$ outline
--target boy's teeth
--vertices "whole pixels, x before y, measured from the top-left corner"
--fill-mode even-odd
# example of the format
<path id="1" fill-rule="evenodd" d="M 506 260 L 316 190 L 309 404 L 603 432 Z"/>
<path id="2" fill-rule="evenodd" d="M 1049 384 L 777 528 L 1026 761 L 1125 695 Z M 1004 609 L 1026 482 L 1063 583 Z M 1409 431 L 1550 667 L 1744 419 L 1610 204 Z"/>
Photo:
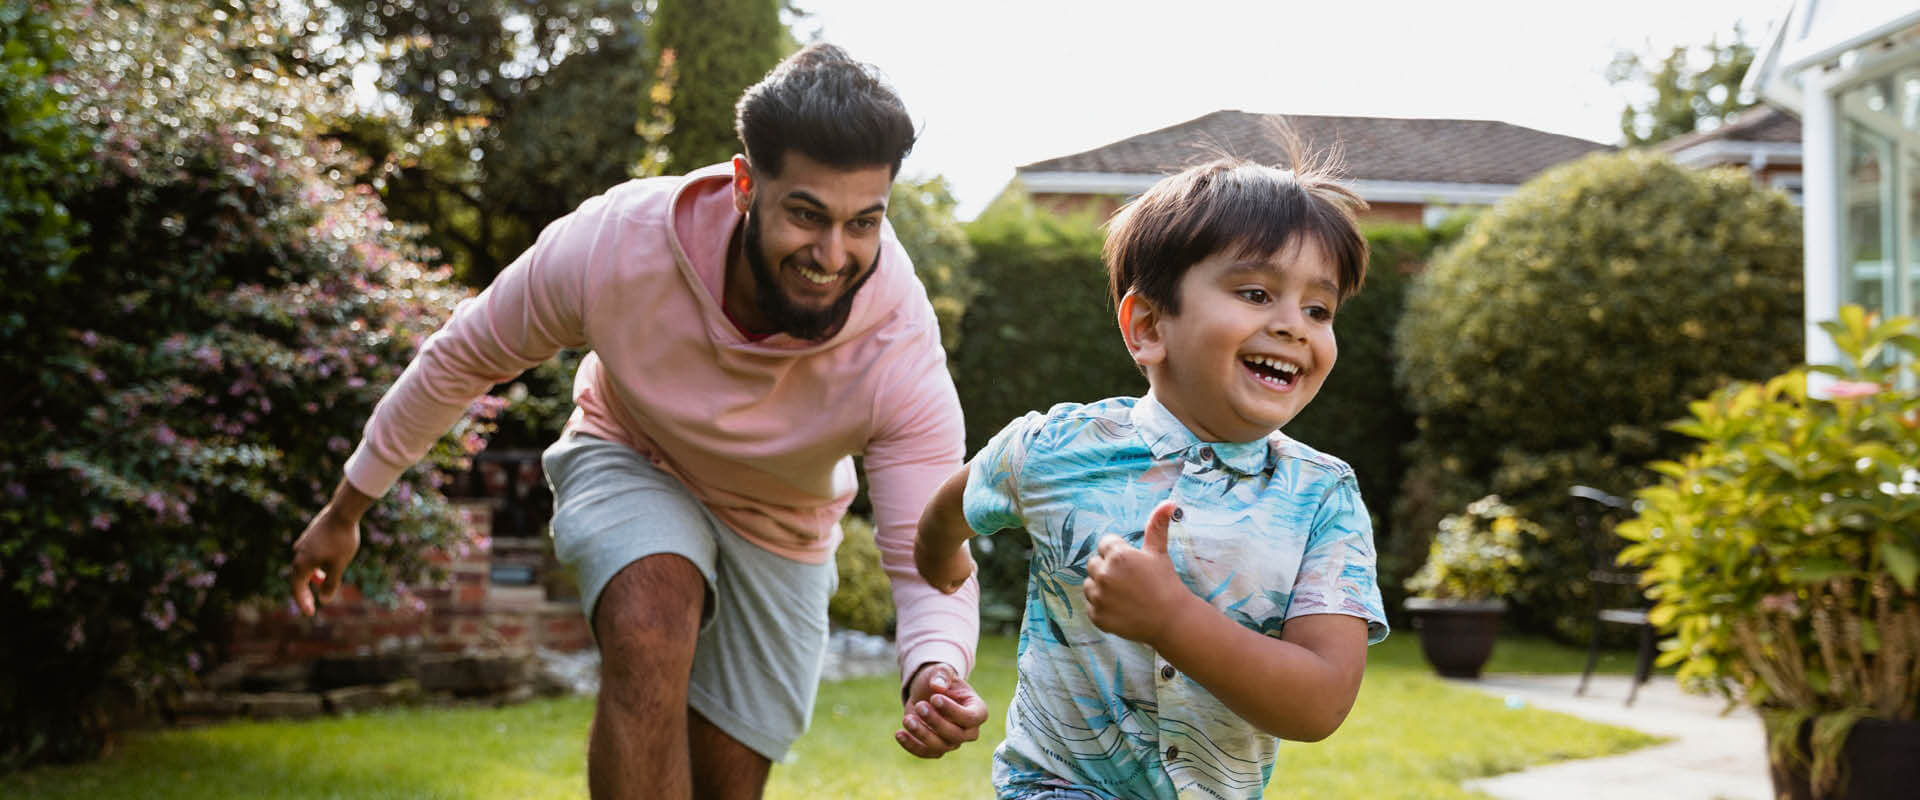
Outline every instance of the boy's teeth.
<path id="1" fill-rule="evenodd" d="M 1250 363 L 1266 367 L 1288 375 L 1293 375 L 1299 373 L 1299 367 L 1293 364 L 1269 357 L 1259 356 L 1255 356 L 1244 359 Z"/>

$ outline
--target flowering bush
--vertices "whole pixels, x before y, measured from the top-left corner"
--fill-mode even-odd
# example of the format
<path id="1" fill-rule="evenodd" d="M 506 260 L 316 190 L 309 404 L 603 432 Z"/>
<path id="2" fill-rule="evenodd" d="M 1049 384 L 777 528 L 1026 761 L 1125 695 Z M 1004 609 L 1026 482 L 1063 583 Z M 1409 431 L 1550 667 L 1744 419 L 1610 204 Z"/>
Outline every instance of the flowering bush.
<path id="1" fill-rule="evenodd" d="M 369 410 L 418 345 L 463 295 L 423 263 L 368 189 L 349 187 L 336 150 L 309 142 L 308 129 L 336 104 L 280 45 L 301 11 L 269 4 L 79 3 L 45 12 L 75 58 L 50 76 L 64 120 L 88 139 L 86 179 L 50 186 L 75 223 L 68 231 L 82 254 L 69 265 L 72 277 L 33 297 L 6 292 L 0 318 L 18 317 L 45 347 L 27 360 L 4 360 L 9 436 L 0 437 L 0 617 L 8 621 L 8 657 L 0 663 L 0 766 L 97 753 L 111 722 L 106 710 L 176 684 L 210 661 L 234 602 L 282 595 L 290 542 L 327 495 Z M 348 578 L 375 599 L 407 601 L 409 583 L 426 576 L 422 548 L 452 542 L 457 524 L 437 492 L 438 472 L 482 444 L 476 416 L 429 456 L 427 469 L 411 473 L 367 516 L 361 552 Z"/>
<path id="2" fill-rule="evenodd" d="M 1539 526 L 1521 517 L 1497 495 L 1489 495 L 1469 504 L 1463 512 L 1443 517 L 1431 544 L 1427 560 L 1407 582 L 1406 587 L 1413 595 L 1428 598 L 1479 601 L 1497 599 L 1512 593 L 1517 586 L 1519 573 L 1526 565 L 1522 552 L 1525 536 L 1541 537 L 1546 533 Z"/>
<path id="3" fill-rule="evenodd" d="M 1877 321 L 1858 307 L 1846 307 L 1837 321 L 1823 324 L 1848 362 L 1836 367 L 1796 368 L 1763 383 L 1738 383 L 1690 405 L 1691 417 L 1672 427 L 1702 443 L 1679 460 L 1656 465 L 1664 480 L 1640 492 L 1642 511 L 1617 531 L 1632 542 L 1620 559 L 1644 565 L 1653 622 L 1669 635 L 1660 663 L 1678 665 L 1681 680 L 1715 688 L 1764 711 L 1777 758 L 1796 759 L 1796 730 L 1813 720 L 1812 777 L 1822 795 L 1835 783 L 1837 755 L 1849 729 L 1858 719 L 1912 720 L 1920 699 L 1920 436 L 1920 323 L 1908 317 Z M 1838 377 L 1823 398 L 1809 391 L 1810 372 Z"/>

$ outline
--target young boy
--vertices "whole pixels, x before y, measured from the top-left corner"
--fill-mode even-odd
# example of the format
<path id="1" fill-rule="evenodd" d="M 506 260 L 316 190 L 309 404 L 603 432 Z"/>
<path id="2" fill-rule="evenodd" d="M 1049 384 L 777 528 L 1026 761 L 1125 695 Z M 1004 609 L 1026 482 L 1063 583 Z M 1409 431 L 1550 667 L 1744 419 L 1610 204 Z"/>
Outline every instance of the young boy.
<path id="1" fill-rule="evenodd" d="M 1018 681 L 992 775 L 999 798 L 1255 798 L 1264 793 L 1280 738 L 1314 742 L 1332 733 L 1346 717 L 1360 686 L 1367 645 L 1386 636 L 1370 523 L 1349 467 L 1278 432 L 1311 401 L 1335 362 L 1334 311 L 1363 281 L 1368 249 L 1355 224 L 1356 195 L 1321 176 L 1223 159 L 1164 179 L 1115 217 L 1104 253 L 1125 344 L 1150 381 L 1147 396 L 1059 406 L 1013 421 L 937 491 L 917 530 L 916 565 L 932 585 L 951 592 L 974 571 L 965 543 L 974 534 L 1021 527 L 1034 539 L 1028 596 L 1019 642 Z M 904 737 L 935 735 L 910 719 Z"/>

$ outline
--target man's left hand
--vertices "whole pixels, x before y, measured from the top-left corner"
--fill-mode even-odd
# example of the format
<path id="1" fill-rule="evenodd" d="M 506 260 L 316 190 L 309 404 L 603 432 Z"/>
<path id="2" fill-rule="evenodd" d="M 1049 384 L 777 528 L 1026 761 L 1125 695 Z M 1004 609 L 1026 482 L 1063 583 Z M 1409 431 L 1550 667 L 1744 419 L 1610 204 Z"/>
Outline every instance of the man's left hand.
<path id="1" fill-rule="evenodd" d="M 952 666 L 942 663 L 932 663 L 920 669 L 910 683 L 903 716 L 903 729 L 895 731 L 895 739 L 905 751 L 923 758 L 938 758 L 979 737 L 979 728 L 990 716 L 986 704 Z"/>

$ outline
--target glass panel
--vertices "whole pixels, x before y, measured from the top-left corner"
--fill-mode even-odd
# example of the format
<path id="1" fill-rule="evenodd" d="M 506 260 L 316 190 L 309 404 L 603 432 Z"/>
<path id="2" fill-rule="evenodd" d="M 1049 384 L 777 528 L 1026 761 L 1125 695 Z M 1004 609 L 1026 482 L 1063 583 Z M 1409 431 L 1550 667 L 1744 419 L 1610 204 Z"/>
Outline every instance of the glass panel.
<path id="1" fill-rule="evenodd" d="M 1846 124 L 1843 185 L 1844 222 L 1842 267 L 1844 271 L 1843 302 L 1860 304 L 1871 310 L 1887 311 L 1893 288 L 1893 275 L 1888 262 L 1892 255 L 1885 239 L 1886 227 L 1882 217 L 1890 211 L 1884 197 L 1891 186 L 1892 176 L 1886 165 L 1890 142 L 1849 120 Z"/>
<path id="2" fill-rule="evenodd" d="M 1920 152 L 1906 148 L 1900 148 L 1900 158 L 1903 168 L 1902 192 L 1905 196 L 1905 245 L 1901 254 L 1900 274 L 1905 285 L 1903 314 L 1920 315 Z"/>

